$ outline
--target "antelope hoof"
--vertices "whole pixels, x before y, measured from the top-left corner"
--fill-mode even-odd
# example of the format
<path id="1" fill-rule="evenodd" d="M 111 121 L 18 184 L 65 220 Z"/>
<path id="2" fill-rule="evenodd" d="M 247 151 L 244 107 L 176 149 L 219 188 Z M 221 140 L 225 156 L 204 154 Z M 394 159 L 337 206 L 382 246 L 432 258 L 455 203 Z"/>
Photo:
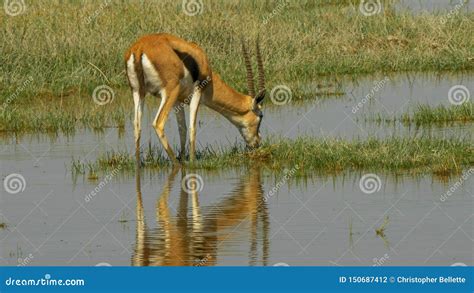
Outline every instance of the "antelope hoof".
<path id="1" fill-rule="evenodd" d="M 176 159 L 181 162 L 185 161 L 186 160 L 186 156 L 185 153 L 180 153 Z"/>

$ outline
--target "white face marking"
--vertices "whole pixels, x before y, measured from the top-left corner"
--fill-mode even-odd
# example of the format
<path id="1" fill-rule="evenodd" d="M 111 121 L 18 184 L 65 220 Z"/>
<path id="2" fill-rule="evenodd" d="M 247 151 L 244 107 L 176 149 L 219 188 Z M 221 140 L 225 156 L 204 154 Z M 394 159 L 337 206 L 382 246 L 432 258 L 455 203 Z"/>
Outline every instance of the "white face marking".
<path id="1" fill-rule="evenodd" d="M 139 89 L 139 83 L 137 75 L 135 70 L 134 61 L 134 56 L 132 53 L 131 55 L 127 62 L 127 73 L 130 83 L 131 86 L 133 90 L 138 91 Z"/>
<path id="2" fill-rule="evenodd" d="M 241 126 L 240 131 L 243 137 L 246 142 L 247 143 L 251 143 L 254 139 L 249 131 L 248 126 L 245 122 L 242 127 Z"/>
<path id="3" fill-rule="evenodd" d="M 257 133 L 252 133 L 252 129 L 251 129 L 249 124 L 245 121 L 240 121 L 240 126 L 239 124 L 238 128 L 247 145 L 251 146 L 255 146 L 259 142 L 260 138 L 260 134 L 259 130 Z"/>
<path id="4" fill-rule="evenodd" d="M 159 92 L 162 83 L 158 73 L 154 66 L 146 54 L 142 54 L 142 64 L 144 73 L 145 85 L 147 91 L 151 93 L 155 93 Z"/>

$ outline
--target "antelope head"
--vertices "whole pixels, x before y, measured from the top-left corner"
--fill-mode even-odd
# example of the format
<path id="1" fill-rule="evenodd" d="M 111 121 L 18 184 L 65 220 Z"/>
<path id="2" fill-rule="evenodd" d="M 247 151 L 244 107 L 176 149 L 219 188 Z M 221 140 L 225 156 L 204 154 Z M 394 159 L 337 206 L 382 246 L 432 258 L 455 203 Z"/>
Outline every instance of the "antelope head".
<path id="1" fill-rule="evenodd" d="M 263 64 L 260 48 L 259 41 L 256 42 L 256 51 L 258 75 L 258 89 L 257 93 L 255 92 L 254 81 L 254 77 L 251 63 L 251 59 L 244 40 L 242 38 L 242 50 L 246 68 L 247 76 L 248 94 L 252 100 L 252 104 L 251 109 L 247 112 L 243 118 L 243 122 L 239 128 L 239 130 L 249 148 L 255 148 L 259 146 L 261 141 L 260 128 L 263 117 L 261 106 L 261 104 L 266 94 L 265 84 L 265 80 Z"/>

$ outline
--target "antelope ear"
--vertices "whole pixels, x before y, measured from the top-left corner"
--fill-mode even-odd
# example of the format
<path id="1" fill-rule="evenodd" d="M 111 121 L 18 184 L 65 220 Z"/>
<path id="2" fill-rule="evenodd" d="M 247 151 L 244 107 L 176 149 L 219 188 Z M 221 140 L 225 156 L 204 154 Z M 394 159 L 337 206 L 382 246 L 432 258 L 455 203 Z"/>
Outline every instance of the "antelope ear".
<path id="1" fill-rule="evenodd" d="M 264 89 L 262 90 L 257 94 L 255 98 L 255 102 L 256 104 L 260 104 L 263 100 L 264 99 L 266 94 L 266 90 Z"/>

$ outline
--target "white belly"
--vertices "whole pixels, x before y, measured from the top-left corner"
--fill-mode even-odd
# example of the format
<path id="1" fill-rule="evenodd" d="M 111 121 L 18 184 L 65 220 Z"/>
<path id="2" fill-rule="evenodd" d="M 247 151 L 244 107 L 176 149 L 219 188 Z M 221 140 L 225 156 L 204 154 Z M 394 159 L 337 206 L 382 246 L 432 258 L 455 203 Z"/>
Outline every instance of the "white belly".
<path id="1" fill-rule="evenodd" d="M 149 59 L 146 54 L 142 54 L 142 64 L 144 76 L 145 87 L 146 91 L 152 94 L 158 94 L 162 87 L 162 82 L 157 71 L 152 63 Z"/>
<path id="2" fill-rule="evenodd" d="M 144 74 L 145 88 L 146 91 L 156 96 L 163 88 L 163 84 L 156 69 L 152 63 L 149 59 L 146 54 L 143 54 L 142 59 L 142 65 Z M 192 94 L 193 88 L 193 80 L 191 75 L 183 64 L 184 75 L 182 79 L 180 79 L 180 90 L 179 99 L 181 100 Z"/>

